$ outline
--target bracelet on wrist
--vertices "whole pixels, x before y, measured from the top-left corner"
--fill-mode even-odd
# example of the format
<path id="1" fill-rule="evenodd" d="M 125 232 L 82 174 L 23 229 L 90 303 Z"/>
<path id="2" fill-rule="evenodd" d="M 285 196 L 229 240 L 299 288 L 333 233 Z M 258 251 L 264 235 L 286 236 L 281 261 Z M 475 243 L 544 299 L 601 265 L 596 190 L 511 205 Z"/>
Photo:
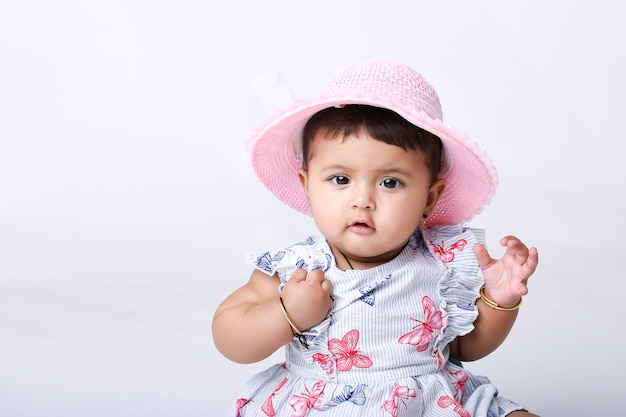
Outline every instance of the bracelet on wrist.
<path id="1" fill-rule="evenodd" d="M 292 333 L 295 338 L 297 338 L 301 345 L 307 349 L 310 348 L 308 344 L 305 337 L 299 329 L 298 329 L 289 316 L 285 307 L 282 297 L 279 297 L 278 302 L 282 312 L 290 327 Z"/>
<path id="2" fill-rule="evenodd" d="M 490 307 L 496 310 L 503 311 L 514 311 L 520 308 L 524 298 L 520 298 L 519 302 L 515 306 L 511 307 L 503 307 L 493 300 L 487 297 L 484 291 L 485 287 L 483 286 L 479 290 L 480 299 L 486 304 Z"/>

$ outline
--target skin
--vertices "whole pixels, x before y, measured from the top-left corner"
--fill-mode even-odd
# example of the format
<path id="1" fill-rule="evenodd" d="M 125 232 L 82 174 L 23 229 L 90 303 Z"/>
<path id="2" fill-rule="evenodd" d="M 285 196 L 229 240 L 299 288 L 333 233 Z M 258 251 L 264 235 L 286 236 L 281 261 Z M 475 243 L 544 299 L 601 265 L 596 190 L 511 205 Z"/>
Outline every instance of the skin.
<path id="1" fill-rule="evenodd" d="M 445 181 L 441 179 L 431 182 L 423 153 L 418 151 L 408 152 L 399 147 L 375 140 L 362 132 L 360 139 L 354 135 L 334 140 L 314 139 L 307 170 L 300 169 L 299 176 L 308 198 L 316 225 L 329 244 L 337 259 L 347 257 L 355 269 L 367 269 L 390 261 L 400 253 L 415 230 L 423 219 L 422 214 L 430 211 L 445 188 Z"/>
<path id="2" fill-rule="evenodd" d="M 356 135 L 326 139 L 319 132 L 313 139 L 307 169 L 301 169 L 298 175 L 309 200 L 317 227 L 325 237 L 334 254 L 338 268 L 368 269 L 390 261 L 402 251 L 412 233 L 423 222 L 423 215 L 430 212 L 445 189 L 444 179 L 432 181 L 421 150 L 408 150 L 375 140 L 363 131 Z M 213 336 L 217 349 L 231 360 L 242 363 L 256 362 L 266 358 L 294 338 L 277 301 L 278 276 L 269 277 L 256 269 L 247 283 L 228 296 L 217 309 L 213 321 Z M 485 294 L 502 307 L 515 306 L 527 292 L 527 281 L 537 266 L 538 256 L 535 248 L 528 249 L 516 236 L 506 236 L 499 242 L 506 248 L 502 259 L 493 259 L 483 245 L 477 244 L 474 249 L 485 279 Z M 281 295 L 291 320 L 302 331 L 322 322 L 332 306 L 332 285 L 319 269 L 308 273 L 299 269 L 286 284 Z M 477 303 L 479 314 L 472 332 L 450 343 L 451 356 L 463 361 L 480 359 L 496 349 L 504 340 L 515 322 L 518 311 L 501 311 L 493 309 L 479 299 Z M 524 412 L 514 412 L 511 416 L 533 416 Z"/>

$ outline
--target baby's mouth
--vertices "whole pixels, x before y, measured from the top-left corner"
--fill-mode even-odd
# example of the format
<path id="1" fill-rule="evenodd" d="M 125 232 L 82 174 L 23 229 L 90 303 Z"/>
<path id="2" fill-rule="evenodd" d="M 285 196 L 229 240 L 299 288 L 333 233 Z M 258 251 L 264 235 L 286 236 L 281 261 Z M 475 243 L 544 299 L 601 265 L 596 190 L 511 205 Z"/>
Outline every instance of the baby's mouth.
<path id="1" fill-rule="evenodd" d="M 350 224 L 349 229 L 356 232 L 361 233 L 370 233 L 375 230 L 374 229 L 368 222 L 364 221 L 355 221 Z"/>

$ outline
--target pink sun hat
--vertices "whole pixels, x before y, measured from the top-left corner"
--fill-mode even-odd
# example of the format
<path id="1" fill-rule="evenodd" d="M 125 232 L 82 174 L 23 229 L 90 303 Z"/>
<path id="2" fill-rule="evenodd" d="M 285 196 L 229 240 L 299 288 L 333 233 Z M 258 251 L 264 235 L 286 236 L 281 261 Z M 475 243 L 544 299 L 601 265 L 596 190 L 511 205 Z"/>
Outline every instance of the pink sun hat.
<path id="1" fill-rule="evenodd" d="M 253 170 L 262 183 L 276 196 L 289 206 L 302 213 L 311 215 L 310 205 L 298 177 L 298 170 L 302 166 L 301 143 L 302 129 L 311 116 L 326 108 L 351 104 L 363 104 L 392 110 L 416 126 L 438 136 L 444 145 L 444 153 L 441 172 L 438 177 L 446 179 L 446 188 L 427 219 L 425 226 L 462 224 L 479 214 L 492 199 L 498 184 L 497 172 L 491 160 L 485 152 L 464 133 L 444 123 L 440 102 L 435 90 L 419 73 L 404 65 L 388 61 L 376 60 L 358 62 L 342 67 L 330 78 L 316 97 L 296 101 L 270 118 L 251 136 L 247 144 L 247 156 Z"/>

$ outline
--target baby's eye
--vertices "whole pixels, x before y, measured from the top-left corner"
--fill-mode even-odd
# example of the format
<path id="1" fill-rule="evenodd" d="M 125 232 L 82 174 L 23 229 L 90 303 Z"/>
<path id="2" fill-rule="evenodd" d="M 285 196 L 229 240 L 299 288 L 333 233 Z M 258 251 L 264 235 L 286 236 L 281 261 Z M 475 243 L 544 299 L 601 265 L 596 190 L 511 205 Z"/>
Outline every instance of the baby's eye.
<path id="1" fill-rule="evenodd" d="M 332 177 L 331 176 L 331 181 L 336 184 L 339 185 L 346 185 L 350 183 L 350 182 L 349 178 L 346 177 L 341 175 L 337 175 Z"/>
<path id="2" fill-rule="evenodd" d="M 403 184 L 398 180 L 394 178 L 387 178 L 382 181 L 380 185 L 385 188 L 389 189 L 393 189 L 401 187 Z"/>

